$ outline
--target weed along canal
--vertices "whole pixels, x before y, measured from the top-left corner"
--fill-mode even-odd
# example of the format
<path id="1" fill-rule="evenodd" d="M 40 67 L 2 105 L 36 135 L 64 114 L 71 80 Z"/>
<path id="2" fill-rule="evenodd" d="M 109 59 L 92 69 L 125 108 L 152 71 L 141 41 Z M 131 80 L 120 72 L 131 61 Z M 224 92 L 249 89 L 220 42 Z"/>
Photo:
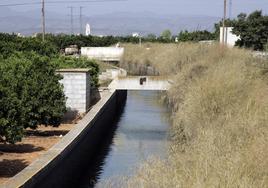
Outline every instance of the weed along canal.
<path id="1" fill-rule="evenodd" d="M 128 91 L 127 101 L 123 111 L 120 116 L 117 123 L 115 132 L 112 139 L 107 156 L 105 156 L 103 163 L 100 168 L 96 187 L 104 187 L 115 186 L 120 179 L 121 176 L 130 176 L 134 173 L 136 168 L 143 162 L 151 157 L 159 157 L 164 158 L 167 153 L 167 145 L 168 139 L 167 139 L 169 124 L 168 116 L 169 117 L 167 108 L 160 102 L 160 93 L 156 91 Z"/>

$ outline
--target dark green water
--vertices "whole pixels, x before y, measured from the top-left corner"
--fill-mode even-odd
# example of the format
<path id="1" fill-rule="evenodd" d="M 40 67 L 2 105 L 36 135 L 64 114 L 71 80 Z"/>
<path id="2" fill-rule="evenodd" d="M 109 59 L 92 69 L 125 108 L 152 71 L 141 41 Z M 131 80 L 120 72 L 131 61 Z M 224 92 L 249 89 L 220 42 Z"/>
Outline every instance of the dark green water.
<path id="1" fill-rule="evenodd" d="M 152 157 L 156 157 L 165 158 L 167 154 L 168 134 L 168 130 L 170 126 L 170 121 L 168 120 L 169 114 L 168 110 L 164 105 L 159 102 L 160 97 L 160 93 L 155 91 L 128 91 L 128 95 L 125 107 L 117 123 L 115 131 L 112 137 L 110 145 L 101 165 L 97 169 L 97 182 L 96 187 L 106 187 L 116 185 L 120 181 L 122 177 L 129 177 L 135 172 L 136 168 L 146 160 Z"/>

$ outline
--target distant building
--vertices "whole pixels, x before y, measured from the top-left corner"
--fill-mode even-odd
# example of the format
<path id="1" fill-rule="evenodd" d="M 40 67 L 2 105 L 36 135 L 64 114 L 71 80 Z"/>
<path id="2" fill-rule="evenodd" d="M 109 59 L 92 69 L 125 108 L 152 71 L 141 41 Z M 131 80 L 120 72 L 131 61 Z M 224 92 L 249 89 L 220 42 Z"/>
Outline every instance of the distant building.
<path id="1" fill-rule="evenodd" d="M 65 48 L 64 53 L 65 51 L 65 55 L 75 55 L 79 53 L 79 50 L 77 45 L 70 45 L 69 47 Z"/>
<path id="2" fill-rule="evenodd" d="M 140 36 L 139 33 L 135 32 L 136 33 L 132 33 L 132 37 L 139 37 Z"/>
<path id="3" fill-rule="evenodd" d="M 22 38 L 26 37 L 20 33 L 15 34 L 19 37 L 24 37 Z"/>
<path id="4" fill-rule="evenodd" d="M 232 33 L 233 27 L 225 27 L 225 31 L 224 35 L 225 39 L 226 42 L 229 47 L 234 47 L 236 42 L 236 41 L 240 39 L 240 37 Z M 220 27 L 220 43 L 223 43 L 223 27 Z"/>
<path id="5" fill-rule="evenodd" d="M 91 35 L 91 28 L 89 24 L 86 24 L 86 30 L 85 35 L 87 36 Z"/>
<path id="6" fill-rule="evenodd" d="M 35 33 L 31 36 L 34 38 L 36 38 L 38 35 L 38 33 Z"/>

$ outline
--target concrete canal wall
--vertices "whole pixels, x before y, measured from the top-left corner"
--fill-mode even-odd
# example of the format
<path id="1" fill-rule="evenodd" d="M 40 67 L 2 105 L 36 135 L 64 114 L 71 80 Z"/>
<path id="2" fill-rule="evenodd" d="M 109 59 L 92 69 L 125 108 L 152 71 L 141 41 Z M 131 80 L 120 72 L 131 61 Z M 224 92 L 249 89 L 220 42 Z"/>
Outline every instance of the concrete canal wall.
<path id="1" fill-rule="evenodd" d="M 81 176 L 80 172 L 84 172 L 88 167 L 95 153 L 98 149 L 102 140 L 109 131 L 110 131 L 114 121 L 126 101 L 127 91 L 117 90 L 107 91 L 102 93 L 102 98 L 70 132 L 59 142 L 55 145 L 46 153 L 14 177 L 4 185 L 5 188 L 28 187 L 48 188 L 59 187 L 74 187 Z"/>

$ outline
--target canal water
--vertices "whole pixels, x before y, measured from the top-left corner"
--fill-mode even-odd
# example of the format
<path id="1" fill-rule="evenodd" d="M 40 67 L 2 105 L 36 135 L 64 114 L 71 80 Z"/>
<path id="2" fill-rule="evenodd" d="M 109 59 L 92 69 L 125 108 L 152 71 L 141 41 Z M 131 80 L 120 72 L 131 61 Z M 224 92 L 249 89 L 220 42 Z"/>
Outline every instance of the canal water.
<path id="1" fill-rule="evenodd" d="M 170 126 L 169 115 L 168 109 L 160 101 L 160 93 L 156 91 L 128 91 L 128 95 L 125 107 L 117 123 L 117 126 L 113 136 L 111 144 L 101 166 L 100 167 L 98 175 L 96 179 L 97 183 L 94 187 L 108 187 L 117 185 L 122 179 L 122 177 L 130 177 L 142 163 L 152 157 L 165 158 L 167 154 L 168 134 L 168 130 Z"/>

